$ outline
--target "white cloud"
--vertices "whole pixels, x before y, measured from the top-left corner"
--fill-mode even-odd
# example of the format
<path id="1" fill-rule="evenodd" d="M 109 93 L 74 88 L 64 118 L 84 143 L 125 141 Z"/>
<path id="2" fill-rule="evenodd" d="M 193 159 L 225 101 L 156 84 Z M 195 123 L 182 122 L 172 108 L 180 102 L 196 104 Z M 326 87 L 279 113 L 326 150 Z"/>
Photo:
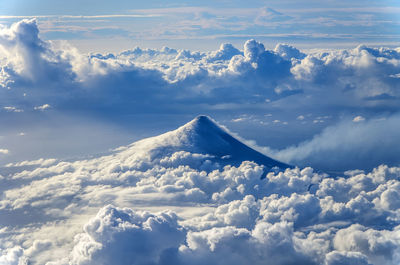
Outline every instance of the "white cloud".
<path id="1" fill-rule="evenodd" d="M 130 14 L 111 14 L 109 15 L 94 15 L 90 16 L 86 15 L 81 15 L 77 16 L 71 15 L 50 15 L 22 16 L 18 16 L 4 15 L 0 16 L 0 19 L 26 19 L 45 18 L 56 18 L 58 19 L 63 18 L 80 19 L 84 19 L 111 18 L 131 18 L 152 17 L 157 17 L 160 15 L 155 15 L 148 14 L 150 15 Z"/>
<path id="2" fill-rule="evenodd" d="M 315 167 L 327 168 L 333 170 L 345 170 L 351 168 L 369 168 L 373 165 L 378 165 L 384 162 L 394 165 L 396 165 L 400 162 L 395 154 L 399 152 L 400 148 L 399 144 L 393 138 L 395 133 L 399 128 L 399 115 L 393 115 L 384 120 L 376 119 L 366 120 L 363 122 L 354 122 L 351 120 L 344 120 L 335 125 L 327 127 L 320 133 L 314 136 L 311 140 L 307 140 L 297 145 L 278 151 L 270 151 L 269 153 L 276 158 L 290 163 L 303 165 L 303 166 L 311 164 Z"/>
<path id="3" fill-rule="evenodd" d="M 345 264 L 370 265 L 366 256 L 358 252 L 352 252 L 354 251 L 347 252 L 331 251 L 327 256 L 326 265 L 340 265 Z"/>
<path id="4" fill-rule="evenodd" d="M 0 179 L 5 186 L 0 204 L 0 213 L 7 217 L 1 221 L 4 228 L 0 229 L 2 260 L 26 260 L 32 264 L 166 264 L 201 264 L 207 261 L 216 264 L 242 264 L 249 261 L 255 264 L 264 264 L 267 258 L 274 264 L 302 263 L 307 264 L 341 264 L 346 263 L 394 265 L 398 263 L 400 213 L 398 200 L 400 168 L 381 166 L 368 173 L 361 171 L 347 172 L 345 177 L 331 177 L 310 168 L 290 168 L 279 172 L 271 171 L 262 179 L 265 167 L 246 161 L 236 165 L 220 164 L 225 158 L 216 162 L 215 156 L 201 152 L 199 147 L 205 143 L 214 143 L 211 147 L 219 146 L 218 137 L 204 118 L 199 118 L 179 129 L 120 148 L 107 155 L 90 159 L 65 162 L 50 160 L 29 161 L 8 166 L 16 172 Z M 199 141 L 204 125 L 209 133 L 206 142 Z M 18 228 L 16 223 L 27 227 Z M 16 183 L 8 188 L 7 183 Z M 172 209 L 177 213 L 165 210 Z"/>
<path id="5" fill-rule="evenodd" d="M 333 242 L 336 249 L 340 251 L 352 251 L 362 253 L 370 259 L 371 263 L 376 264 L 382 263 L 395 262 L 398 257 L 396 254 L 399 250 L 399 239 L 395 235 L 397 231 L 386 231 L 384 230 L 380 231 L 372 229 L 368 229 L 359 225 L 353 225 L 345 229 L 342 229 L 337 232 Z"/>
<path id="6" fill-rule="evenodd" d="M 7 106 L 2 108 L 8 112 L 18 112 L 16 113 L 20 112 L 23 112 L 23 110 L 21 109 L 16 108 L 16 107 L 11 106 Z"/>
<path id="7" fill-rule="evenodd" d="M 35 105 L 34 110 L 38 110 L 43 111 L 48 109 L 52 107 L 48 104 L 44 104 L 40 106 L 36 106 Z"/>
<path id="8" fill-rule="evenodd" d="M 241 118 L 232 119 L 232 122 L 241 122 L 246 120 L 246 118 L 240 117 Z"/>
<path id="9" fill-rule="evenodd" d="M 25 161 L 14 163 L 9 163 L 5 166 L 8 167 L 15 167 L 32 166 L 37 166 L 44 167 L 52 165 L 56 162 L 57 162 L 57 159 L 45 159 L 41 158 L 41 159 L 30 161 Z"/>
<path id="10" fill-rule="evenodd" d="M 154 215 L 147 212 L 138 212 L 125 208 L 116 208 L 110 205 L 101 209 L 96 216 L 87 223 L 84 227 L 84 233 L 78 234 L 75 238 L 75 245 L 72 251 L 70 264 L 123 264 L 127 263 L 134 264 L 154 264 L 159 262 L 164 256 L 168 257 L 170 251 L 172 255 L 179 245 L 183 242 L 185 233 L 184 229 L 177 224 L 177 216 L 171 212 L 165 212 Z"/>
<path id="11" fill-rule="evenodd" d="M 361 116 L 357 116 L 353 118 L 353 122 L 360 122 L 365 121 L 365 118 Z"/>
<path id="12" fill-rule="evenodd" d="M 9 265 L 23 265 L 28 264 L 26 258 L 23 257 L 23 249 L 20 247 L 14 247 L 6 250 L 2 252 L 0 248 L 0 253 L 1 254 L 0 259 L 0 264 Z"/>
<path id="13" fill-rule="evenodd" d="M 8 154 L 9 152 L 9 150 L 7 149 L 0 149 L 0 154 Z"/>

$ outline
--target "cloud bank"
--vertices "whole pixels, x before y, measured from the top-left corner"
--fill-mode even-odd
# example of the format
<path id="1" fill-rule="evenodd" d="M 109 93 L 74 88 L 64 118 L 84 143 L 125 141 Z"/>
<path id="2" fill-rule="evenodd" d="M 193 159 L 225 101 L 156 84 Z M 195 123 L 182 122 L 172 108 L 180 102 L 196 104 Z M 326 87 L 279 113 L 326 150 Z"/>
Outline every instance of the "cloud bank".
<path id="1" fill-rule="evenodd" d="M 282 171 L 271 171 L 263 178 L 265 166 L 247 160 L 235 165 L 224 165 L 215 159 L 216 154 L 199 153 L 195 150 L 219 150 L 218 146 L 201 141 L 202 123 L 197 119 L 174 131 L 118 148 L 108 155 L 75 161 L 40 160 L 8 165 L 8 172 L 0 181 L 3 196 L 0 201 L 0 261 L 4 264 L 168 264 L 242 264 L 246 263 L 279 265 L 290 264 L 377 264 L 392 265 L 400 263 L 400 198 L 400 168 L 382 165 L 369 172 L 359 170 L 347 171 L 344 175 L 333 177 L 310 168 L 288 168 Z M 210 143 L 220 141 L 216 135 L 210 134 Z"/>
<path id="2" fill-rule="evenodd" d="M 343 170 L 351 168 L 364 168 L 369 169 L 383 161 L 390 164 L 395 165 L 399 164 L 399 160 L 396 157 L 400 150 L 397 139 L 393 137 L 400 128 L 400 118 L 398 114 L 382 119 L 373 119 L 366 121 L 360 116 L 355 117 L 352 121 L 344 121 L 338 124 L 326 128 L 312 139 L 295 146 L 273 153 L 276 158 L 285 161 L 290 161 L 296 164 L 306 161 L 311 161 L 315 167 L 324 167 L 335 168 L 338 170 Z M 368 159 L 367 163 L 361 160 Z M 347 161 L 343 161 L 345 157 Z"/>

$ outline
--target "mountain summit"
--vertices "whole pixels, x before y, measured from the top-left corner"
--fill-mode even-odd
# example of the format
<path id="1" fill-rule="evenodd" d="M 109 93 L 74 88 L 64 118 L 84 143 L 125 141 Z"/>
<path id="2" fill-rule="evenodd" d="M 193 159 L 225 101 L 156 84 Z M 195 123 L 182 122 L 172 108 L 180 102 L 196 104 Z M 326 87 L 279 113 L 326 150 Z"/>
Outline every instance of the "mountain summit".
<path id="1" fill-rule="evenodd" d="M 187 152 L 207 155 L 211 156 L 210 160 L 217 162 L 223 165 L 239 165 L 244 161 L 252 161 L 265 166 L 268 170 L 275 167 L 282 169 L 292 167 L 262 154 L 246 145 L 234 137 L 225 129 L 217 124 L 214 120 L 207 116 L 201 115 L 184 125 L 175 130 L 163 134 L 158 136 L 145 139 L 131 145 L 132 148 L 141 150 L 150 154 L 151 159 L 160 158 L 178 152 L 183 151 Z"/>

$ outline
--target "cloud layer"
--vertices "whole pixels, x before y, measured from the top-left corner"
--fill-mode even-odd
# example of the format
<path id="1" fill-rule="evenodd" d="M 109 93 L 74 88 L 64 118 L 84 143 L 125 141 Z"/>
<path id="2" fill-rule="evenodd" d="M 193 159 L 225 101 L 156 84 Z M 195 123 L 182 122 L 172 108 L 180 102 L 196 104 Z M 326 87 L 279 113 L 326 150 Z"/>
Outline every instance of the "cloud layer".
<path id="1" fill-rule="evenodd" d="M 312 0 L 304 0 L 300 4 L 290 0 L 261 2 L 252 0 L 246 2 L 246 6 L 241 1 L 232 1 L 227 4 L 223 1 L 185 1 L 175 0 L 168 6 L 164 6 L 160 1 L 152 2 L 131 3 L 119 0 L 115 2 L 95 6 L 74 0 L 58 5 L 44 6 L 40 4 L 34 5 L 26 0 L 19 0 L 19 5 L 13 5 L 12 0 L 3 0 L 1 8 L 4 11 L 0 17 L 5 24 L 25 18 L 33 18 L 36 14 L 45 39 L 65 39 L 70 40 L 87 49 L 99 49 L 114 50 L 129 47 L 135 42 L 147 46 L 158 46 L 162 44 L 184 48 L 190 46 L 198 48 L 211 47 L 222 41 L 228 41 L 237 44 L 254 36 L 265 42 L 275 41 L 297 43 L 304 46 L 326 45 L 347 47 L 361 42 L 375 44 L 397 45 L 399 38 L 397 30 L 399 4 L 394 0 L 378 1 L 369 1 L 367 6 L 360 0 L 317 3 Z M 72 10 L 80 10 L 80 16 Z M 47 10 L 44 15 L 43 8 Z"/>
<path id="2" fill-rule="evenodd" d="M 73 161 L 39 160 L 7 165 L 8 172 L 0 180 L 3 195 L 0 201 L 0 261 L 4 264 L 141 264 L 239 264 L 245 263 L 281 265 L 288 264 L 377 264 L 392 265 L 400 263 L 400 201 L 397 195 L 400 191 L 400 168 L 382 165 L 367 173 L 360 170 L 347 171 L 343 176 L 333 177 L 310 168 L 289 168 L 283 171 L 269 172 L 264 179 L 265 166 L 249 161 L 244 161 L 237 165 L 223 165 L 215 159 L 215 154 L 197 153 L 196 150 L 219 148 L 198 139 L 198 124 L 194 121 L 174 131 L 118 148 L 108 155 L 90 159 Z M 217 137 L 211 133 L 209 141 L 214 144 Z"/>

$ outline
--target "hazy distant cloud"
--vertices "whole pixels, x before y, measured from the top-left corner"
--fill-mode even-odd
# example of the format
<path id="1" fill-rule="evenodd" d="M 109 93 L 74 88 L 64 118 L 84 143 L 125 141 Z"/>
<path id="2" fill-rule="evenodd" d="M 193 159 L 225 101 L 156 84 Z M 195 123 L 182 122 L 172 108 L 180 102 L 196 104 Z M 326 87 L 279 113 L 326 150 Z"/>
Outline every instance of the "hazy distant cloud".
<path id="1" fill-rule="evenodd" d="M 12 106 L 7 106 L 2 108 L 8 112 L 18 112 L 16 113 L 20 112 L 23 112 L 23 110 Z"/>
<path id="2" fill-rule="evenodd" d="M 153 17 L 157 17 L 160 15 L 155 15 L 147 14 L 149 15 L 133 14 L 111 14 L 107 15 L 45 15 L 25 16 L 20 16 L 4 15 L 0 15 L 0 19 L 26 19 L 43 18 L 66 19 L 64 18 L 73 19 L 88 19 L 109 18 L 132 18 Z"/>
<path id="3" fill-rule="evenodd" d="M 0 149 L 0 154 L 8 154 L 9 152 L 9 150 L 7 149 Z"/>
<path id="4" fill-rule="evenodd" d="M 44 159 L 42 158 L 37 160 L 31 161 L 25 161 L 14 163 L 10 163 L 4 166 L 7 167 L 17 167 L 30 166 L 34 165 L 35 166 L 39 166 L 43 167 L 52 165 L 53 164 L 58 161 L 55 159 Z"/>
<path id="5" fill-rule="evenodd" d="M 34 110 L 38 110 L 43 111 L 47 109 L 51 108 L 51 105 L 47 104 L 44 104 L 40 106 L 36 106 L 35 105 Z"/>
<path id="6" fill-rule="evenodd" d="M 352 165 L 353 168 L 368 168 L 368 165 L 380 164 L 384 161 L 391 164 L 396 165 L 400 162 L 396 155 L 400 150 L 400 146 L 395 139 L 394 134 L 399 129 L 399 115 L 393 115 L 384 120 L 380 119 L 365 120 L 360 116 L 355 117 L 352 121 L 344 121 L 332 126 L 325 128 L 321 133 L 314 136 L 313 139 L 303 142 L 296 146 L 290 147 L 272 154 L 276 157 L 284 161 L 305 165 L 312 164 L 316 167 L 325 167 L 345 169 Z"/>
<path id="7" fill-rule="evenodd" d="M 361 116 L 357 116 L 353 118 L 353 122 L 360 122 L 365 121 L 365 118 Z"/>
<path id="8" fill-rule="evenodd" d="M 39 6 L 31 12 L 36 13 L 43 31 L 43 35 L 48 39 L 57 38 L 66 39 L 81 38 L 90 39 L 91 44 L 95 46 L 100 45 L 98 39 L 104 39 L 110 34 L 127 43 L 134 39 L 140 39 L 144 41 L 171 40 L 186 41 L 190 39 L 205 41 L 210 39 L 235 41 L 239 38 L 246 38 L 251 35 L 263 37 L 267 40 L 278 38 L 287 42 L 303 42 L 305 37 L 307 43 L 325 43 L 328 39 L 330 43 L 358 43 L 362 41 L 373 43 L 384 41 L 394 43 L 398 40 L 398 35 L 394 34 L 397 25 L 397 21 L 393 12 L 399 9 L 398 4 L 371 2 L 367 8 L 356 2 L 338 3 L 334 6 L 329 2 L 316 6 L 314 1 L 307 1 L 307 3 L 297 4 L 292 1 L 280 2 L 276 1 L 268 2 L 268 7 L 262 6 L 266 3 L 251 0 L 245 7 L 239 1 L 235 1 L 226 6 L 219 2 L 205 2 L 199 5 L 193 2 L 177 3 L 170 7 L 160 7 L 157 3 L 145 4 L 139 8 L 129 10 L 128 6 L 121 10 L 119 5 L 112 5 L 108 8 L 101 6 L 102 11 L 96 12 L 96 7 L 89 15 L 65 15 L 65 9 L 52 7 L 49 9 L 57 9 L 56 15 L 40 15 Z M 0 18 L 7 22 L 25 18 L 32 18 L 33 16 L 16 15 L 12 16 L 2 15 Z M 129 27 L 133 20 L 138 27 Z M 19 7 L 11 13 L 18 13 Z M 109 30 L 97 30 L 102 27 Z M 24 14 L 21 9 L 18 14 Z M 107 12 L 114 10 L 111 14 Z"/>

